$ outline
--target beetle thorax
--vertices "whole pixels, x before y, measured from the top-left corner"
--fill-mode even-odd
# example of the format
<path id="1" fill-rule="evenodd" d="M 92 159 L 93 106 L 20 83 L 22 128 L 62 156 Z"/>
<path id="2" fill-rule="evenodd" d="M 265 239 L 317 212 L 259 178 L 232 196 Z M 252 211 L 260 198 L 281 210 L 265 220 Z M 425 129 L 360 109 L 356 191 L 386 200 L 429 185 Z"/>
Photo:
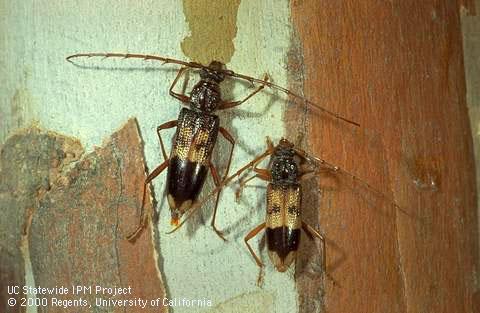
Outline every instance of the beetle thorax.
<path id="1" fill-rule="evenodd" d="M 201 79 L 193 88 L 191 94 L 191 108 L 199 110 L 203 112 L 212 112 L 216 110 L 221 101 L 221 93 L 220 89 L 219 84 L 213 81 L 206 79 Z"/>
<path id="2" fill-rule="evenodd" d="M 298 183 L 298 166 L 294 158 L 293 151 L 284 151 L 277 151 L 274 156 L 272 161 L 271 168 L 272 181 L 275 183 Z"/>

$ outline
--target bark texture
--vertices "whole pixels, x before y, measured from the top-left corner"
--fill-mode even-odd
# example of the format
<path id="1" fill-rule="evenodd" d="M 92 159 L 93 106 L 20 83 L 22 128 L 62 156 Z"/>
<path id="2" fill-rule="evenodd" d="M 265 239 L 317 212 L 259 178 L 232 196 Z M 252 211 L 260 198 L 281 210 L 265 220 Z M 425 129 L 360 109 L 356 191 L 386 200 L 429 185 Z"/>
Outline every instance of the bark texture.
<path id="1" fill-rule="evenodd" d="M 465 100 L 465 88 L 459 4 L 471 8 L 471 3 L 451 1 L 384 2 L 372 1 L 293 1 L 292 6 L 293 20 L 300 38 L 304 63 L 304 94 L 320 105 L 360 124 L 360 129 L 310 111 L 309 152 L 339 166 L 383 193 L 383 197 L 364 184 L 341 174 L 330 175 L 319 182 L 322 191 L 320 203 L 306 204 L 306 216 L 310 216 L 310 223 L 319 225 L 328 238 L 327 253 L 327 269 L 332 278 L 320 280 L 320 260 L 316 248 L 302 250 L 314 265 L 300 266 L 301 272 L 297 282 L 302 312 L 478 312 L 478 229 L 476 213 L 476 193 L 472 141 Z M 389 199 L 394 199 L 401 209 L 395 209 Z"/>
<path id="2" fill-rule="evenodd" d="M 24 262 L 31 262 L 34 281 L 36 286 L 48 287 L 63 286 L 70 288 L 74 286 L 92 287 L 91 291 L 73 295 L 71 288 L 68 294 L 47 296 L 63 299 L 86 299 L 91 306 L 69 308 L 79 312 L 95 312 L 107 309 L 112 312 L 137 312 L 144 311 L 139 307 L 102 307 L 96 305 L 96 299 L 140 299 L 148 300 L 165 297 L 165 292 L 158 266 L 152 231 L 150 225 L 133 245 L 124 238 L 137 227 L 145 171 L 141 142 L 136 121 L 132 119 L 100 148 L 80 159 L 83 151 L 78 141 L 34 128 L 10 138 L 2 149 L 1 169 L 3 177 L 14 177 L 15 181 L 1 181 L 1 206 L 8 219 L 2 219 L 0 229 L 9 231 L 2 235 L 14 238 L 5 249 L 11 250 L 8 262 L 2 262 L 2 275 L 6 275 L 11 284 L 24 285 Z M 97 293 L 94 286 L 130 288 L 131 294 L 114 296 L 105 292 Z M 50 305 L 44 308 L 39 308 L 41 312 L 64 312 L 67 308 Z M 166 307 L 149 307 L 149 311 L 166 312 Z M 14 312 L 22 312 L 17 305 Z M 2 307 L 7 307 L 2 299 Z"/>

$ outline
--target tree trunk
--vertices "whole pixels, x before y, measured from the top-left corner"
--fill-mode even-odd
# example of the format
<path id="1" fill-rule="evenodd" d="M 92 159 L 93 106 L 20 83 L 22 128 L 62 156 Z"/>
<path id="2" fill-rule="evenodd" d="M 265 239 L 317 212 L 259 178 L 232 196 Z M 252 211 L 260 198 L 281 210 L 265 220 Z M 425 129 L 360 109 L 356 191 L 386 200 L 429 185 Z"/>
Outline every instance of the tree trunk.
<path id="1" fill-rule="evenodd" d="M 323 192 L 317 221 L 313 216 L 312 223 L 318 223 L 331 244 L 327 251 L 327 269 L 332 278 L 325 281 L 324 299 L 326 312 L 478 312 L 478 239 L 475 176 L 471 134 L 465 97 L 465 86 L 459 5 L 456 1 L 379 2 L 375 1 L 307 1 L 292 5 L 294 23 L 300 36 L 306 72 L 304 89 L 305 95 L 325 107 L 359 123 L 359 128 L 312 113 L 309 141 L 312 153 L 341 167 L 381 192 L 383 196 L 344 175 L 338 174 L 337 180 L 346 182 L 329 184 L 330 189 Z M 298 281 L 302 312 L 312 312 L 316 304 L 307 297 L 318 292 L 319 287 L 311 283 L 311 277 Z"/>

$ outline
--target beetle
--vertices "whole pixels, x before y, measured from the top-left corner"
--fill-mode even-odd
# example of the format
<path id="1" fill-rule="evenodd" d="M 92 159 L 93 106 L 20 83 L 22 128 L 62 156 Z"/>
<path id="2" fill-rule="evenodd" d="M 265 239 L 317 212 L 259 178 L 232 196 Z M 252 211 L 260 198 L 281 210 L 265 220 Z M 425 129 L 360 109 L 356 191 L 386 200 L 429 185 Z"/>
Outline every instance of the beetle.
<path id="1" fill-rule="evenodd" d="M 216 200 L 211 225 L 214 230 L 219 237 L 226 240 L 222 233 L 215 227 L 215 221 L 220 193 L 221 180 L 215 167 L 211 161 L 211 155 L 219 132 L 232 146 L 230 150 L 226 170 L 222 180 L 227 178 L 235 144 L 234 138 L 227 130 L 220 126 L 219 119 L 213 112 L 219 110 L 229 109 L 240 105 L 252 97 L 266 86 L 282 91 L 288 95 L 301 100 L 308 105 L 335 118 L 358 127 L 358 123 L 351 121 L 323 108 L 284 88 L 268 81 L 269 76 L 265 75 L 263 80 L 237 73 L 226 69 L 224 64 L 214 60 L 207 66 L 194 62 L 188 62 L 159 56 L 140 54 L 102 53 L 80 53 L 66 57 L 67 61 L 72 62 L 71 59 L 80 57 L 129 58 L 134 58 L 146 60 L 153 60 L 182 65 L 170 87 L 168 94 L 190 107 L 181 109 L 178 119 L 166 122 L 157 127 L 157 133 L 160 143 L 164 162 L 155 168 L 147 177 L 144 183 L 140 222 L 138 228 L 126 238 L 133 241 L 146 226 L 152 212 L 145 212 L 146 191 L 149 183 L 167 168 L 167 198 L 171 213 L 171 224 L 177 227 L 182 225 L 179 221 L 186 212 L 196 203 L 210 169 L 216 188 Z M 236 101 L 224 101 L 221 95 L 220 84 L 227 76 L 248 81 L 252 84 L 259 84 L 257 88 L 242 100 Z M 181 77 L 187 69 L 195 69 L 200 70 L 200 79 L 191 90 L 191 96 L 175 92 L 174 88 Z M 176 127 L 170 158 L 167 155 L 160 131 Z"/>
<path id="2" fill-rule="evenodd" d="M 302 229 L 310 239 L 318 238 L 321 242 L 323 272 L 328 276 L 326 265 L 326 248 L 324 236 L 302 219 L 302 189 L 301 182 L 327 172 L 343 175 L 363 185 L 368 189 L 393 204 L 396 209 L 401 209 L 395 202 L 363 180 L 333 164 L 323 159 L 308 154 L 304 151 L 295 147 L 293 143 L 284 138 L 280 139 L 277 145 L 273 144 L 267 136 L 267 149 L 261 154 L 248 163 L 222 182 L 219 188 L 223 188 L 247 170 L 251 169 L 256 173 L 245 180 L 240 180 L 240 185 L 235 196 L 239 199 L 242 190 L 248 182 L 256 178 L 267 182 L 266 201 L 266 220 L 254 228 L 244 237 L 244 241 L 250 253 L 262 271 L 264 265 L 248 242 L 265 229 L 268 255 L 275 268 L 280 272 L 285 272 L 296 259 Z M 183 223 L 215 192 L 215 190 L 201 201 L 191 211 Z M 258 165 L 269 156 L 270 158 L 267 168 L 259 168 Z M 257 281 L 260 285 L 261 272 Z M 176 231 L 177 227 L 169 233 Z"/>
<path id="3" fill-rule="evenodd" d="M 267 169 L 260 169 L 256 166 L 263 158 L 258 159 L 253 166 L 254 175 L 240 184 L 240 189 L 244 187 L 247 182 L 255 178 L 261 179 L 268 182 L 266 194 L 266 220 L 249 232 L 244 239 L 246 245 L 259 267 L 264 266 L 249 244 L 248 241 L 257 235 L 261 230 L 266 229 L 266 240 L 269 256 L 276 269 L 280 272 L 286 271 L 291 263 L 295 260 L 300 241 L 301 231 L 302 228 L 311 238 L 316 237 L 320 239 L 322 243 L 323 258 L 326 257 L 324 237 L 301 219 L 301 209 L 302 191 L 300 183 L 312 172 L 302 172 L 299 167 L 298 161 L 294 159 L 296 156 L 305 159 L 305 154 L 294 148 L 294 145 L 283 137 L 275 147 L 269 140 L 267 151 L 271 158 Z M 325 258 L 322 265 L 325 266 Z"/>

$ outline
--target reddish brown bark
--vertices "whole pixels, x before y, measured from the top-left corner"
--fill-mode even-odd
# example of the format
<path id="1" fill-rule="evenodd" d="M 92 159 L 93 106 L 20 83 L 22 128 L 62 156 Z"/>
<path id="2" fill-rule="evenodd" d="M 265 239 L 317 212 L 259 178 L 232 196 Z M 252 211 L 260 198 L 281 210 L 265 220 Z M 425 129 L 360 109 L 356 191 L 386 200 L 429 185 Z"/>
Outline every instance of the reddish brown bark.
<path id="1" fill-rule="evenodd" d="M 478 312 L 478 301 L 474 300 L 478 267 L 478 240 L 474 168 L 471 136 L 466 107 L 461 35 L 458 3 L 454 1 L 377 2 L 372 1 L 303 1 L 292 3 L 293 21 L 300 38 L 305 68 L 304 92 L 306 96 L 321 105 L 361 124 L 360 130 L 312 112 L 309 151 L 353 173 L 396 201 L 402 208 L 397 210 L 370 190 L 337 175 L 337 180 L 319 184 L 334 189 L 323 192 L 319 206 L 318 224 L 329 239 L 328 262 L 329 273 L 337 284 L 325 279 L 325 295 L 318 276 L 303 275 L 298 281 L 302 312 L 314 312 L 323 309 L 328 312 Z"/>
<path id="2" fill-rule="evenodd" d="M 42 312 L 64 312 L 68 310 L 78 312 L 93 312 L 97 298 L 110 299 L 137 299 L 150 300 L 165 297 L 165 292 L 157 265 L 157 261 L 151 227 L 147 228 L 133 245 L 124 238 L 138 226 L 142 187 L 145 176 L 145 172 L 141 141 L 135 120 L 130 120 L 122 129 L 113 134 L 111 139 L 101 147 L 77 161 L 83 152 L 78 142 L 68 138 L 34 129 L 11 138 L 2 149 L 2 174 L 17 178 L 15 183 L 2 181 L 3 202 L 7 214 L 18 217 L 22 225 L 2 219 L 2 230 L 5 225 L 12 224 L 10 235 L 20 238 L 10 242 L 9 249 L 17 252 L 15 261 L 2 262 L 2 271 L 13 277 L 7 283 L 23 286 L 23 263 L 31 261 L 35 286 L 48 287 L 69 287 L 68 295 L 55 294 L 47 297 L 50 305 L 42 308 Z M 64 300 L 87 299 L 91 307 L 76 306 L 66 307 L 52 305 L 52 297 Z M 96 293 L 95 286 L 129 288 L 131 293 L 119 296 Z M 139 306 L 118 307 L 110 306 L 103 308 L 113 312 L 145 312 Z M 85 293 L 73 295 L 72 286 L 86 286 Z M 148 306 L 148 312 L 166 312 L 166 308 Z M 30 261 L 25 259 L 27 255 L 19 250 L 23 243 L 23 251 L 29 248 Z M 9 193 L 17 197 L 8 202 Z M 18 304 L 14 309 L 21 313 Z M 3 308 L 7 309 L 2 299 Z M 23 235 L 23 224 L 26 231 Z"/>

